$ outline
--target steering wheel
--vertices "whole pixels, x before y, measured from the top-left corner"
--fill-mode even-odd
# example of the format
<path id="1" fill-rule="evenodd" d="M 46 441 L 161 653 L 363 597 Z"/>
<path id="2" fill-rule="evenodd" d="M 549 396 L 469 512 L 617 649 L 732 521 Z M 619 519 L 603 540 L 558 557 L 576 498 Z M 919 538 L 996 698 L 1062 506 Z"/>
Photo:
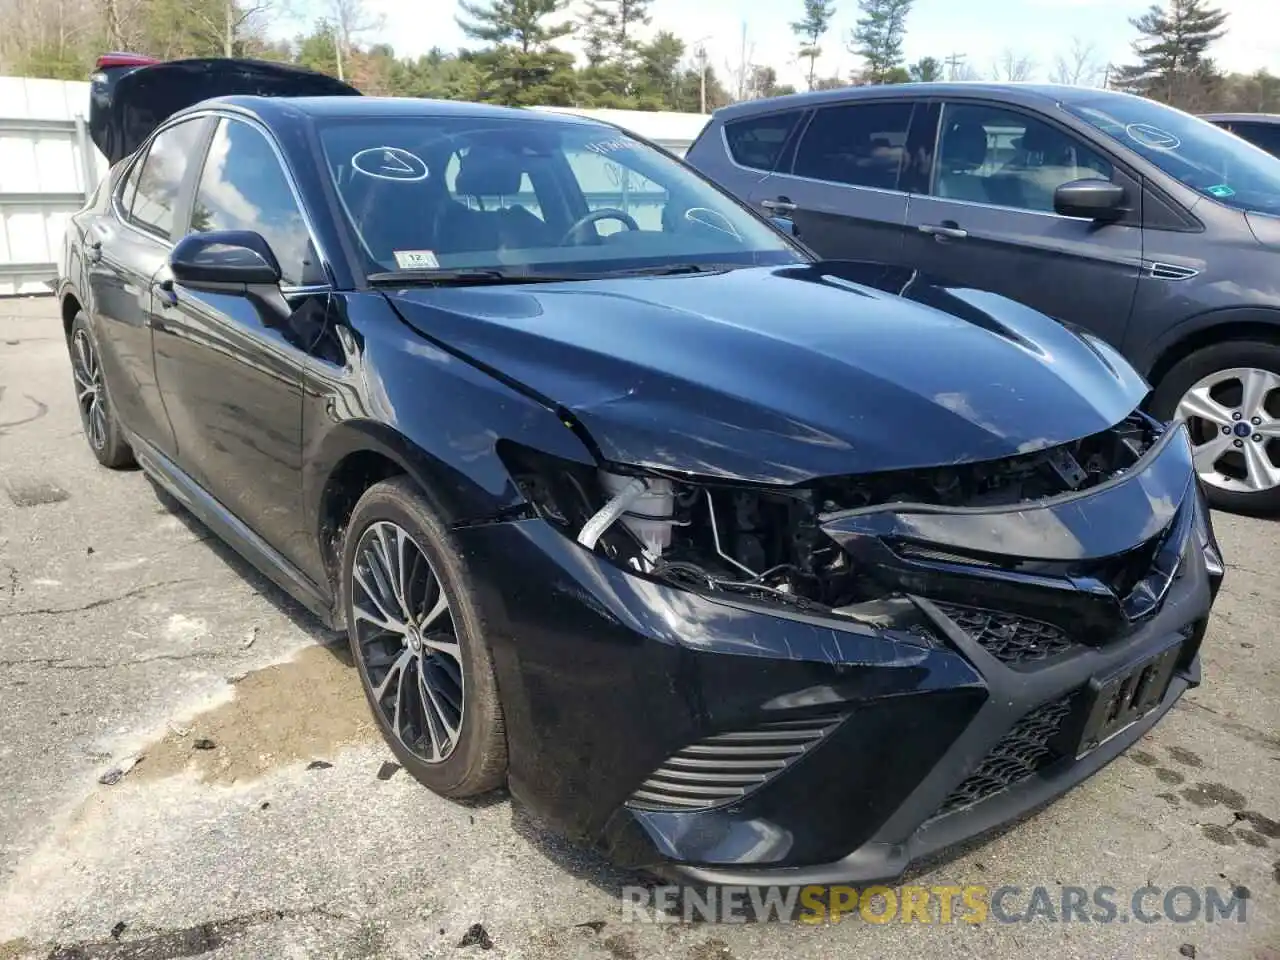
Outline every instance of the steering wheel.
<path id="1" fill-rule="evenodd" d="M 583 231 L 586 227 L 603 220 L 617 220 L 624 224 L 629 231 L 639 231 L 640 227 L 634 219 L 624 211 L 616 208 L 602 208 L 591 212 L 579 219 L 569 228 L 561 239 L 559 245 L 581 245 L 587 241 Z"/>

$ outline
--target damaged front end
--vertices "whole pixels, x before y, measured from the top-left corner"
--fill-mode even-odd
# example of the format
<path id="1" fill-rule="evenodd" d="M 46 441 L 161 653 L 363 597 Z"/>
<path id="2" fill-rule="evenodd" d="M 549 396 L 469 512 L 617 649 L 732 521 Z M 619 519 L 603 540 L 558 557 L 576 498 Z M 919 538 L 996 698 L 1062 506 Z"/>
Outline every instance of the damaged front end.
<path id="1" fill-rule="evenodd" d="M 474 532 L 476 556 L 510 586 L 505 610 L 538 598 L 539 613 L 511 626 L 521 672 L 507 685 L 528 697 L 527 714 L 585 755 L 601 750 L 609 764 L 516 770 L 512 786 L 523 798 L 551 789 L 578 829 L 622 864 L 672 871 L 700 883 L 864 883 L 894 878 L 913 860 L 935 853 L 1041 805 L 1098 770 L 1145 733 L 1198 678 L 1198 653 L 1223 567 L 1193 467 L 1185 426 L 1164 427 L 1138 412 L 1091 436 L 998 460 L 821 479 L 783 488 L 609 465 L 593 468 L 504 442 L 500 454 L 536 515 L 509 532 L 495 525 Z M 563 708 L 566 687 L 591 706 L 581 714 Z"/>
<path id="2" fill-rule="evenodd" d="M 1153 611 L 1176 568 L 1180 546 L 1192 528 L 1207 530 L 1194 509 L 1180 510 L 1194 477 L 1181 428 L 1168 432 L 1144 414 L 1135 413 L 1115 426 L 1074 442 L 1000 460 L 825 479 L 790 487 L 764 487 L 613 467 L 595 471 L 511 445 L 503 453 L 519 487 L 540 514 L 583 545 L 635 573 L 723 600 L 762 604 L 920 632 L 928 629 L 906 601 L 914 596 L 945 603 L 971 603 L 1069 625 L 1082 643 L 1100 643 Z M 1110 496 L 1096 496 L 1105 488 L 1119 486 Z"/>

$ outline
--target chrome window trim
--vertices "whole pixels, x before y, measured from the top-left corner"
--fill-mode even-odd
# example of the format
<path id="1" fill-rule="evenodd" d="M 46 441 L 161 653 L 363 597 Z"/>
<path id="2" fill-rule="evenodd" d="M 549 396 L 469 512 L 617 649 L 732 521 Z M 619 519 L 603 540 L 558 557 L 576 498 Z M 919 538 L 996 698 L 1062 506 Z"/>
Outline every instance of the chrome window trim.
<path id="1" fill-rule="evenodd" d="M 321 265 L 329 281 L 323 284 L 281 287 L 282 292 L 299 294 L 327 292 L 333 289 L 328 253 L 319 240 L 312 216 L 304 203 L 295 178 L 283 152 L 268 128 L 255 118 L 222 108 L 208 108 L 166 121 L 156 129 L 138 151 L 121 178 L 113 194 L 112 207 L 120 222 L 126 227 L 148 238 L 164 244 L 171 250 L 177 242 L 134 223 L 120 205 L 120 197 L 130 174 L 137 163 L 144 161 L 154 140 L 163 132 L 183 122 L 208 117 L 242 122 L 257 130 L 268 143 L 280 166 L 308 233 L 310 241 L 321 261 Z M 212 141 L 212 136 L 201 157 L 192 196 L 193 201 L 199 189 L 199 185 Z M 189 234 L 190 223 L 185 226 Z"/>

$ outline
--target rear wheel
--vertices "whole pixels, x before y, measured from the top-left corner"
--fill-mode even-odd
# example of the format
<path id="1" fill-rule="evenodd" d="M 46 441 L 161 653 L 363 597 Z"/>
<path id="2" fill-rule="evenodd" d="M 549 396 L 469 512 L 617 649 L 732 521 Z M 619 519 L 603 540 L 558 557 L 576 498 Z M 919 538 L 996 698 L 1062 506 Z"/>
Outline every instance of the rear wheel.
<path id="1" fill-rule="evenodd" d="M 1280 345 L 1250 341 L 1229 341 L 1204 348 L 1181 360 L 1160 382 L 1153 398 L 1152 413 L 1163 419 L 1185 419 L 1192 439 L 1196 471 L 1204 482 L 1212 505 L 1221 509 L 1249 513 L 1280 514 Z"/>
<path id="2" fill-rule="evenodd" d="M 73 321 L 68 342 L 78 408 L 85 436 L 94 455 L 102 465 L 115 469 L 134 465 L 133 453 L 113 412 L 101 365 L 97 342 L 83 312 L 78 312 Z"/>
<path id="3" fill-rule="evenodd" d="M 396 478 L 373 485 L 355 506 L 344 541 L 342 589 L 353 656 L 378 726 L 400 763 L 423 784 L 446 797 L 465 797 L 487 792 L 504 782 L 507 760 L 504 722 L 489 650 L 483 636 L 482 622 L 464 563 L 426 499 L 407 478 Z"/>

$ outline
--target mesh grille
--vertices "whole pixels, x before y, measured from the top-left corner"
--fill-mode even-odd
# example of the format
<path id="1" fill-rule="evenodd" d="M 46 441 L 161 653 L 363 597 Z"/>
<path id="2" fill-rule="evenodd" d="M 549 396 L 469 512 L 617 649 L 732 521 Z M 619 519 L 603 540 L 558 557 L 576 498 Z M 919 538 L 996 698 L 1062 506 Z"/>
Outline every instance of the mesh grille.
<path id="1" fill-rule="evenodd" d="M 1075 644 L 1063 631 L 1056 626 L 1006 613 L 935 601 L 935 606 L 994 657 L 1007 664 L 1022 665 L 1044 660 L 1071 650 Z"/>
<path id="2" fill-rule="evenodd" d="M 1069 696 L 1040 706 L 1027 714 L 1004 736 L 971 774 L 950 793 L 934 816 L 939 817 L 966 808 L 989 798 L 1017 784 L 1057 758 L 1049 744 L 1070 712 L 1071 697 Z"/>
<path id="3" fill-rule="evenodd" d="M 767 723 L 748 731 L 732 732 L 715 735 L 684 748 L 659 766 L 632 796 L 629 802 L 633 806 L 651 809 L 678 810 L 705 809 L 740 799 L 780 773 L 811 749 L 839 724 L 843 715 L 828 715 L 823 717 Z"/>

